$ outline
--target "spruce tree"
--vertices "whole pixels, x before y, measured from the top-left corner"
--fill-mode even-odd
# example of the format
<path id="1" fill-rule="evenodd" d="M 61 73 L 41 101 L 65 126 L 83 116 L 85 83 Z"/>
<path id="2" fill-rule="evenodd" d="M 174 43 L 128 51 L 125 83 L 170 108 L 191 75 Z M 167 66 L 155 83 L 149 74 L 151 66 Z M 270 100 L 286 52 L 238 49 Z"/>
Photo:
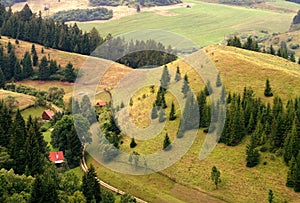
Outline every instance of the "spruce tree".
<path id="1" fill-rule="evenodd" d="M 31 58 L 29 52 L 26 52 L 24 56 L 22 61 L 23 69 L 22 68 L 23 72 L 23 77 L 26 78 L 27 78 L 33 75 L 34 71 L 33 71 Z"/>
<path id="2" fill-rule="evenodd" d="M 130 148 L 135 148 L 137 145 L 133 136 L 131 139 L 130 146 Z"/>
<path id="3" fill-rule="evenodd" d="M 269 190 L 268 197 L 268 201 L 269 203 L 273 203 L 274 195 L 273 191 L 270 189 Z"/>
<path id="4" fill-rule="evenodd" d="M 171 142 L 169 137 L 167 132 L 164 139 L 163 148 L 163 150 L 169 150 L 171 146 L 170 147 Z"/>
<path id="5" fill-rule="evenodd" d="M 300 192 L 300 153 L 298 153 L 298 155 L 296 159 L 296 162 L 294 168 L 294 174 L 293 178 L 294 182 L 294 191 L 296 192 Z"/>
<path id="6" fill-rule="evenodd" d="M 218 73 L 216 83 L 216 87 L 220 87 L 222 84 L 220 73 Z"/>
<path id="7" fill-rule="evenodd" d="M 272 97 L 273 96 L 272 89 L 271 88 L 269 79 L 267 79 L 266 82 L 264 94 L 266 97 Z"/>
<path id="8" fill-rule="evenodd" d="M 295 169 L 296 161 L 294 155 L 289 162 L 288 166 L 289 165 L 288 175 L 287 173 L 287 175 L 286 186 L 289 187 L 293 188 L 294 186 L 295 181 L 294 180 Z"/>
<path id="9" fill-rule="evenodd" d="M 152 110 L 151 111 L 151 119 L 156 119 L 158 116 L 157 112 L 157 108 L 154 103 Z"/>
<path id="10" fill-rule="evenodd" d="M 17 61 L 15 65 L 14 72 L 14 76 L 13 76 L 16 81 L 18 81 L 22 80 L 23 76 L 22 75 L 22 70 L 19 62 Z"/>
<path id="11" fill-rule="evenodd" d="M 181 75 L 180 70 L 178 65 L 176 71 L 175 80 L 176 82 L 180 81 L 181 77 Z"/>
<path id="12" fill-rule="evenodd" d="M 165 115 L 165 113 L 163 109 L 164 108 L 160 108 L 159 113 L 159 122 L 164 122 L 166 120 Z"/>
<path id="13" fill-rule="evenodd" d="M 293 53 L 291 53 L 289 59 L 291 60 L 289 61 L 296 62 L 295 54 Z"/>
<path id="14" fill-rule="evenodd" d="M 171 121 L 176 119 L 175 110 L 175 106 L 173 101 L 172 100 L 171 108 L 169 116 L 169 120 Z"/>
<path id="15" fill-rule="evenodd" d="M 270 49 L 270 53 L 271 55 L 275 55 L 275 50 L 271 44 Z"/>
<path id="16" fill-rule="evenodd" d="M 39 70 L 38 75 L 39 73 L 39 79 L 42 80 L 48 80 L 50 76 L 50 71 L 48 66 L 48 62 L 46 56 L 43 56 L 39 65 Z"/>
<path id="17" fill-rule="evenodd" d="M 258 151 L 259 150 L 255 149 L 255 139 L 253 135 L 251 136 L 251 140 L 250 144 L 247 145 L 246 154 L 247 155 L 246 160 L 246 166 L 248 167 L 252 167 L 256 166 L 259 162 L 259 156 L 260 156 Z"/>
<path id="18" fill-rule="evenodd" d="M 76 76 L 75 69 L 74 69 L 72 64 L 69 62 L 66 67 L 64 72 L 65 80 L 69 82 L 74 82 L 76 78 Z"/>
<path id="19" fill-rule="evenodd" d="M 163 69 L 163 71 L 160 82 L 161 82 L 161 85 L 160 86 L 166 90 L 167 88 L 168 90 L 168 86 L 170 81 L 170 76 L 167 66 L 165 65 Z"/>
<path id="20" fill-rule="evenodd" d="M 218 186 L 221 181 L 220 177 L 221 173 L 220 172 L 217 168 L 218 167 L 214 166 L 212 168 L 211 175 L 211 179 L 215 185 L 216 187 L 217 190 L 218 188 Z"/>
<path id="21" fill-rule="evenodd" d="M 0 89 L 3 89 L 5 86 L 5 78 L 1 68 L 0 66 Z"/>
<path id="22" fill-rule="evenodd" d="M 88 170 L 86 174 L 83 175 L 82 180 L 82 191 L 86 199 L 87 203 L 95 202 L 96 203 L 100 203 L 101 199 L 101 193 L 100 186 L 96 179 L 97 175 L 96 174 L 95 168 L 91 165 Z"/>
<path id="23" fill-rule="evenodd" d="M 184 94 L 184 98 L 186 98 L 188 93 L 190 89 L 189 85 L 188 78 L 187 74 L 185 74 L 183 82 L 182 90 L 180 91 Z"/>

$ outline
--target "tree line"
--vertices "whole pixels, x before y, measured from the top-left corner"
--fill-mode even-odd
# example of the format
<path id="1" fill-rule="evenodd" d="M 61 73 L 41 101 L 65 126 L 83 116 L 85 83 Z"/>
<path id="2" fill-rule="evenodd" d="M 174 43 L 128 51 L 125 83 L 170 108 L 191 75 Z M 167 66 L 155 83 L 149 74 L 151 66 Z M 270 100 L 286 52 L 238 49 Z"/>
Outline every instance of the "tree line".
<path id="1" fill-rule="evenodd" d="M 58 21 L 64 22 L 71 21 L 80 21 L 78 22 L 97 20 L 107 20 L 112 18 L 113 16 L 113 11 L 106 8 L 98 7 L 100 8 L 88 9 L 77 9 L 65 11 L 60 11 L 50 16 L 53 20 Z"/>
<path id="2" fill-rule="evenodd" d="M 163 6 L 175 4 L 182 3 L 182 1 L 180 0 L 141 0 L 137 1 L 133 0 L 127 0 L 123 1 L 117 0 L 89 0 L 91 6 L 110 6 L 129 5 L 134 5 L 138 3 L 139 3 L 139 5 L 147 7 L 154 6 Z"/>
<path id="3" fill-rule="evenodd" d="M 271 46 L 266 49 L 264 46 L 263 48 L 259 47 L 258 42 L 251 36 L 250 35 L 244 43 L 242 43 L 240 38 L 236 36 L 232 37 L 229 38 L 227 42 L 227 46 L 232 46 L 249 50 L 259 52 L 267 53 L 269 54 L 278 56 L 289 60 L 293 62 L 296 62 L 295 53 L 287 48 L 286 42 L 282 41 L 278 50 L 273 49 L 273 45 L 269 45 Z M 299 57 L 298 64 L 300 64 L 300 59 Z"/>

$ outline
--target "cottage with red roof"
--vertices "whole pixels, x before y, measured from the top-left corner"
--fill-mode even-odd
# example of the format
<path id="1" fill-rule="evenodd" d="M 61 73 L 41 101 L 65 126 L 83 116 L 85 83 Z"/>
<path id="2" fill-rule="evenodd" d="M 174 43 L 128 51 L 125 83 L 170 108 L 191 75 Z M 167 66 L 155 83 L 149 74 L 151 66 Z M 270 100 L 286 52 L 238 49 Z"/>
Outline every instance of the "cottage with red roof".
<path id="1" fill-rule="evenodd" d="M 44 120 L 48 120 L 52 119 L 55 114 L 52 110 L 48 109 L 49 110 L 45 110 L 42 114 L 42 119 Z"/>
<path id="2" fill-rule="evenodd" d="M 98 101 L 96 105 L 100 107 L 102 107 L 106 105 L 107 104 L 106 101 L 99 101 L 99 103 Z"/>
<path id="3" fill-rule="evenodd" d="M 60 165 L 60 164 L 64 163 L 64 155 L 62 151 L 57 151 L 59 152 L 51 152 L 49 153 L 49 157 L 50 161 L 56 164 L 56 165 Z"/>

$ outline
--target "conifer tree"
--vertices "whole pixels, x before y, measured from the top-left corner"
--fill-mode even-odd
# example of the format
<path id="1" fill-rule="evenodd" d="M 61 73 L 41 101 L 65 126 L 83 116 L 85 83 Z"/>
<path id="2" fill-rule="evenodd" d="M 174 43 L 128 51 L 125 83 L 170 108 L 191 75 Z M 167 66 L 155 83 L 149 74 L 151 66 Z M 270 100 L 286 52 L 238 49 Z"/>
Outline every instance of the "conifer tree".
<path id="1" fill-rule="evenodd" d="M 5 78 L 1 68 L 0 66 L 0 89 L 3 89 L 5 86 Z"/>
<path id="2" fill-rule="evenodd" d="M 296 192 L 300 192 L 300 153 L 298 153 L 298 155 L 296 159 L 296 162 L 294 168 L 294 178 L 293 176 L 294 184 L 294 191 Z"/>
<path id="3" fill-rule="evenodd" d="M 270 189 L 269 190 L 268 197 L 268 201 L 269 203 L 273 203 L 274 195 L 273 191 Z"/>
<path id="4" fill-rule="evenodd" d="M 16 81 L 18 81 L 22 80 L 22 71 L 19 61 L 17 61 L 15 65 L 14 72 L 14 76 L 13 76 Z"/>
<path id="5" fill-rule="evenodd" d="M 181 77 L 181 75 L 180 70 L 178 65 L 176 71 L 175 80 L 176 82 L 180 81 Z"/>
<path id="6" fill-rule="evenodd" d="M 184 98 L 186 98 L 189 91 L 190 90 L 188 78 L 187 74 L 185 74 L 183 82 L 182 90 L 180 91 L 184 94 Z"/>
<path id="7" fill-rule="evenodd" d="M 211 179 L 215 185 L 216 187 L 217 190 L 218 188 L 218 186 L 221 181 L 220 177 L 221 173 L 220 172 L 217 168 L 218 167 L 214 166 L 212 168 L 211 175 Z"/>
<path id="8" fill-rule="evenodd" d="M 165 115 L 165 113 L 163 109 L 164 108 L 160 108 L 159 113 L 159 122 L 164 122 L 166 120 Z"/>
<path id="9" fill-rule="evenodd" d="M 294 182 L 295 184 L 294 179 L 295 169 L 296 161 L 294 156 L 292 156 L 291 161 L 290 159 L 288 166 L 289 164 L 289 168 L 287 176 L 286 186 L 289 187 L 293 188 L 294 186 Z"/>
<path id="10" fill-rule="evenodd" d="M 166 133 L 164 140 L 163 146 L 163 150 L 169 150 L 170 148 L 170 143 L 171 145 L 170 139 L 168 135 L 168 133 Z"/>
<path id="11" fill-rule="evenodd" d="M 75 69 L 74 69 L 72 64 L 69 62 L 66 67 L 64 72 L 65 80 L 69 82 L 74 82 L 76 78 Z"/>
<path id="12" fill-rule="evenodd" d="M 38 75 L 39 73 L 39 79 L 42 80 L 48 80 L 50 76 L 50 71 L 48 66 L 48 62 L 46 56 L 43 56 L 39 65 L 39 70 Z"/>
<path id="13" fill-rule="evenodd" d="M 296 62 L 295 54 L 293 53 L 291 53 L 289 59 L 291 60 L 289 61 Z"/>
<path id="14" fill-rule="evenodd" d="M 157 112 L 157 108 L 154 103 L 152 110 L 151 111 L 151 119 L 156 119 L 158 116 Z"/>
<path id="15" fill-rule="evenodd" d="M 131 138 L 130 148 L 135 148 L 137 145 L 135 141 L 134 137 Z"/>
<path id="16" fill-rule="evenodd" d="M 171 108 L 169 116 L 169 120 L 171 121 L 176 119 L 175 110 L 175 106 L 173 101 L 172 100 Z"/>
<path id="17" fill-rule="evenodd" d="M 266 82 L 264 94 L 266 97 L 272 97 L 273 96 L 272 89 L 271 88 L 269 79 L 267 79 Z"/>
<path id="18" fill-rule="evenodd" d="M 160 86 L 166 90 L 167 89 L 168 89 L 169 84 L 170 80 L 170 76 L 167 66 L 165 65 L 163 69 L 163 71 L 160 82 L 161 82 L 161 85 Z"/>
<path id="19" fill-rule="evenodd" d="M 271 44 L 270 49 L 270 53 L 271 55 L 275 55 L 275 50 Z"/>
<path id="20" fill-rule="evenodd" d="M 220 87 L 222 84 L 220 73 L 218 73 L 216 83 L 216 87 Z"/>
<path id="21" fill-rule="evenodd" d="M 255 139 L 253 135 L 251 137 L 251 141 L 250 144 L 247 145 L 246 154 L 247 155 L 246 160 L 246 166 L 248 167 L 252 167 L 256 166 L 259 162 L 259 155 L 260 157 L 258 150 L 254 148 L 256 147 L 255 144 Z"/>
<path id="22" fill-rule="evenodd" d="M 86 174 L 83 175 L 82 180 L 82 191 L 86 199 L 87 203 L 95 202 L 96 203 L 100 203 L 101 199 L 101 193 L 100 186 L 95 177 L 97 177 L 95 169 L 92 164 L 88 170 Z"/>
<path id="23" fill-rule="evenodd" d="M 23 77 L 26 78 L 27 78 L 33 75 L 34 72 L 33 71 L 31 58 L 29 52 L 26 52 L 24 56 L 22 61 L 23 69 L 22 68 L 23 72 Z"/>

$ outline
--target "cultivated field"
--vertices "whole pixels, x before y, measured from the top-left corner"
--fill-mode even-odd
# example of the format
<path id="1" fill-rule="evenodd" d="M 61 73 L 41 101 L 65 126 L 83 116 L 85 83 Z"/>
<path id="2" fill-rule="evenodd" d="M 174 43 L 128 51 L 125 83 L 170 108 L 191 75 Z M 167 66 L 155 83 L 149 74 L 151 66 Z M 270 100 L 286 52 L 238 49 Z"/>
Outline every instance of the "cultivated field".
<path id="1" fill-rule="evenodd" d="M 14 97 L 16 101 L 15 105 L 21 110 L 27 108 L 29 106 L 34 105 L 35 101 L 35 97 L 23 94 L 0 89 L 0 100 L 4 100 L 9 96 L 10 96 Z"/>
<path id="2" fill-rule="evenodd" d="M 136 30 L 155 29 L 159 29 L 174 32 L 190 39 L 202 47 L 210 44 L 222 42 L 225 36 L 236 32 L 238 33 L 259 34 L 261 30 L 266 30 L 270 33 L 275 32 L 283 32 L 288 30 L 293 17 L 296 13 L 278 11 L 274 11 L 258 9 L 207 3 L 193 0 L 189 0 L 184 2 L 191 4 L 191 8 L 182 7 L 166 10 L 170 15 L 161 15 L 156 12 L 147 11 L 103 23 L 93 22 L 86 22 L 77 24 L 84 30 L 89 30 L 93 27 L 96 27 L 103 36 L 111 32 L 114 36 Z M 156 36 L 149 36 L 155 40 Z M 148 39 L 149 35 L 144 37 Z M 166 40 L 166 44 L 170 43 Z"/>

